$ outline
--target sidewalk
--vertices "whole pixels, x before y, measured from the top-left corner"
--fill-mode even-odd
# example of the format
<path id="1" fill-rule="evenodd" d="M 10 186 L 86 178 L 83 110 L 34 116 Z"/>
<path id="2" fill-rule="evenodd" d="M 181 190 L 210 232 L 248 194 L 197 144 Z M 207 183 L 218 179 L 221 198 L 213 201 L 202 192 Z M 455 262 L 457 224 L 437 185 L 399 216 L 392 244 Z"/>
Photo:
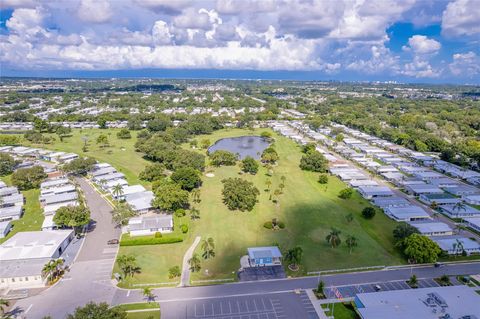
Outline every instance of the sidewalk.
<path id="1" fill-rule="evenodd" d="M 185 287 L 190 285 L 190 273 L 191 275 L 190 267 L 188 263 L 188 261 L 192 256 L 196 248 L 200 241 L 201 237 L 197 236 L 194 241 L 193 243 L 186 252 L 183 258 L 182 269 L 181 278 L 180 282 L 179 287 Z"/>
<path id="2" fill-rule="evenodd" d="M 320 319 L 328 319 L 330 318 L 326 315 L 324 310 L 321 305 L 322 303 L 322 301 L 318 299 L 317 298 L 311 289 L 306 289 L 305 291 L 311 302 L 317 314 Z"/>

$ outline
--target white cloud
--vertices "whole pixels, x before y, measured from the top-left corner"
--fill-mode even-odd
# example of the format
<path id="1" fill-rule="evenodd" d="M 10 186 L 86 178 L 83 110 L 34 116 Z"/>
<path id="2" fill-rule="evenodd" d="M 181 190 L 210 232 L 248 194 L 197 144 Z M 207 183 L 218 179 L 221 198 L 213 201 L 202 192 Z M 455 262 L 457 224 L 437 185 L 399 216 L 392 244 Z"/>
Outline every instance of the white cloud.
<path id="1" fill-rule="evenodd" d="M 358 44 L 353 44 L 345 51 L 341 50 L 345 56 L 346 53 L 349 57 L 350 61 L 346 67 L 349 70 L 357 71 L 357 72 L 369 74 L 378 74 L 382 73 L 387 72 L 394 74 L 398 73 L 399 68 L 398 63 L 398 58 L 391 53 L 389 49 L 382 44 L 378 44 L 372 45 L 369 50 L 370 52 L 370 56 L 364 59 L 354 58 L 351 57 L 356 55 L 352 52 L 359 52 Z"/>
<path id="2" fill-rule="evenodd" d="M 453 63 L 449 64 L 449 68 L 452 74 L 456 76 L 465 76 L 470 78 L 476 75 L 480 74 L 480 59 L 474 52 L 470 51 L 464 54 L 458 53 L 453 55 Z"/>
<path id="3" fill-rule="evenodd" d="M 449 36 L 463 36 L 461 35 L 470 36 L 475 35 L 480 33 L 480 2 L 477 0 L 455 0 L 447 5 L 447 7 L 443 13 L 442 20 L 442 33 Z"/>
<path id="4" fill-rule="evenodd" d="M 417 56 L 416 56 L 411 63 L 406 63 L 401 73 L 401 74 L 413 77 L 420 78 L 436 78 L 441 75 L 441 71 L 435 69 L 431 66 L 429 62 Z"/>
<path id="5" fill-rule="evenodd" d="M 276 9 L 277 5 L 276 0 L 231 0 L 217 0 L 216 5 L 216 9 L 219 13 L 232 15 L 242 13 L 252 13 L 256 14 L 261 13 L 270 12 Z"/>
<path id="6" fill-rule="evenodd" d="M 134 0 L 135 4 L 155 11 L 173 15 L 179 14 L 182 10 L 188 7 L 192 2 L 192 0 Z"/>
<path id="7" fill-rule="evenodd" d="M 0 2 L 0 8 L 33 8 L 41 4 L 37 1 L 33 0 L 3 0 L 1 1 Z"/>
<path id="8" fill-rule="evenodd" d="M 109 21 L 112 15 L 112 10 L 108 1 L 106 0 L 81 0 L 78 10 L 77 14 L 80 19 L 86 22 L 99 23 L 103 23 Z"/>
<path id="9" fill-rule="evenodd" d="M 204 10 L 197 10 L 193 8 L 189 8 L 182 13 L 182 15 L 177 16 L 173 21 L 174 26 L 178 28 L 189 29 L 193 29 L 210 30 L 212 27 L 212 23 L 208 11 Z"/>
<path id="10" fill-rule="evenodd" d="M 172 39 L 172 35 L 170 33 L 169 28 L 166 22 L 161 20 L 157 20 L 159 21 L 156 21 L 152 29 L 152 34 L 153 40 L 156 44 L 160 45 L 164 45 L 171 44 Z"/>
<path id="11" fill-rule="evenodd" d="M 408 41 L 408 46 L 404 46 L 403 49 L 409 51 L 407 50 L 411 50 L 417 54 L 432 54 L 436 53 L 440 50 L 441 46 L 440 42 L 433 39 L 429 39 L 427 36 L 421 35 L 415 35 L 410 37 Z"/>

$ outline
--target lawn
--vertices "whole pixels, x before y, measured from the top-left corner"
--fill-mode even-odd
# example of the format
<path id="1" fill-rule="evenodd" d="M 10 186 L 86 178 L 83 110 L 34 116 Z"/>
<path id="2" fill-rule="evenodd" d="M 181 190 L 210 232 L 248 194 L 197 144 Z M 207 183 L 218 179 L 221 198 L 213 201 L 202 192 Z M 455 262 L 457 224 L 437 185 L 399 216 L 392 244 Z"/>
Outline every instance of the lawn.
<path id="1" fill-rule="evenodd" d="M 339 199 L 336 194 L 347 185 L 336 178 L 331 176 L 327 187 L 316 182 L 319 174 L 300 170 L 298 166 L 301 156 L 300 147 L 289 139 L 276 135 L 275 147 L 280 155 L 280 160 L 271 178 L 266 175 L 266 170 L 262 167 L 257 175 L 241 175 L 241 177 L 253 182 L 261 192 L 258 203 L 251 212 L 233 212 L 228 210 L 222 202 L 222 179 L 229 177 L 239 177 L 240 167 L 230 167 L 210 168 L 216 177 L 205 177 L 201 190 L 202 201 L 198 206 L 202 217 L 194 223 L 194 231 L 203 238 L 212 237 L 216 243 L 216 257 L 202 262 L 202 270 L 192 276 L 192 280 L 201 280 L 225 278 L 232 278 L 240 266 L 239 261 L 241 256 L 246 254 L 246 247 L 268 245 L 277 243 L 284 249 L 298 245 L 302 247 L 304 254 L 301 271 L 293 275 L 303 274 L 310 271 L 378 265 L 400 264 L 404 261 L 394 247 L 392 233 L 395 223 L 380 212 L 373 220 L 364 220 L 360 212 L 369 203 L 357 194 L 350 200 Z M 350 255 L 345 245 L 335 249 L 330 247 L 325 239 L 332 226 L 342 230 L 341 236 L 344 241 L 347 234 L 356 235 L 359 245 Z M 233 129 L 220 131 L 208 136 L 198 137 L 198 141 L 206 137 L 213 143 L 219 138 L 249 134 L 259 134 L 262 130 L 250 131 Z M 277 231 L 268 230 L 263 227 L 263 223 L 275 217 L 286 223 L 286 229 Z M 286 177 L 285 188 L 276 206 L 270 199 L 270 194 L 281 182 L 281 175 Z M 354 220 L 348 223 L 344 217 L 350 212 L 354 214 Z M 271 191 L 265 191 L 267 178 L 272 180 Z M 202 254 L 199 246 L 197 253 Z"/>
<path id="2" fill-rule="evenodd" d="M 131 184 L 139 184 L 148 185 L 148 183 L 139 180 L 138 175 L 149 162 L 141 157 L 135 150 L 134 145 L 136 141 L 136 132 L 132 131 L 132 139 L 118 139 L 116 133 L 121 129 L 90 129 L 82 130 L 74 129 L 70 137 L 65 138 L 61 142 L 56 134 L 44 134 L 54 137 L 55 141 L 51 144 L 32 144 L 25 140 L 24 144 L 46 149 L 50 149 L 58 151 L 72 152 L 82 156 L 92 157 L 102 162 L 106 162 L 112 165 L 119 171 L 125 174 L 127 181 Z M 107 134 L 110 146 L 103 148 L 95 142 L 99 134 Z M 87 152 L 83 152 L 84 138 L 87 137 L 88 148 Z"/>
<path id="3" fill-rule="evenodd" d="M 159 310 L 160 306 L 157 302 L 153 302 L 149 303 L 142 303 L 126 304 L 120 305 L 115 307 L 123 310 L 127 312 L 127 318 L 130 319 L 150 319 L 148 318 L 160 319 L 161 315 Z M 140 312 L 128 312 L 134 310 L 145 310 Z"/>
<path id="4" fill-rule="evenodd" d="M 5 238 L 0 239 L 0 244 L 8 239 L 18 232 L 25 231 L 37 231 L 41 230 L 42 222 L 43 224 L 44 216 L 42 210 L 40 206 L 39 197 L 40 193 L 39 189 L 31 189 L 33 190 L 21 191 L 25 198 L 24 213 L 22 217 L 18 220 L 12 222 L 13 227 L 9 233 Z M 9 175 L 1 178 L 7 185 L 11 185 L 11 175 Z"/>
<path id="5" fill-rule="evenodd" d="M 348 305 L 343 303 L 335 303 L 333 309 L 333 315 L 334 319 L 355 319 L 360 318 L 357 313 L 353 310 L 353 306 L 349 304 Z M 330 310 L 326 311 L 327 316 L 331 316 L 332 305 L 322 305 L 322 308 Z"/>

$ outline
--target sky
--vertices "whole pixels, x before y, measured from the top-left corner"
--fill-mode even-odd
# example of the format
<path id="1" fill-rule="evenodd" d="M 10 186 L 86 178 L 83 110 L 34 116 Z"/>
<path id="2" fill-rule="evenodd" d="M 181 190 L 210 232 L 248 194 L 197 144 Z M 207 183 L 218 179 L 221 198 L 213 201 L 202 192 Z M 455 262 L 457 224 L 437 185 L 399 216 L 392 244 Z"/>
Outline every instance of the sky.
<path id="1" fill-rule="evenodd" d="M 480 0 L 195 0 L 0 0 L 0 76 L 104 77 L 252 78 L 361 81 L 387 81 L 437 83 L 480 84 Z"/>

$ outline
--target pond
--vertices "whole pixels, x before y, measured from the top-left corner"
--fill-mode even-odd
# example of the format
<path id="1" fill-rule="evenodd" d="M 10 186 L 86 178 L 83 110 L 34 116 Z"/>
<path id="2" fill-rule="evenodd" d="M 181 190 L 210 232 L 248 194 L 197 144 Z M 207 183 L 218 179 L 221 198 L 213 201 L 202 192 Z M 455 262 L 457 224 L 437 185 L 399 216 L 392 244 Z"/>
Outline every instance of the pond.
<path id="1" fill-rule="evenodd" d="M 262 137 L 258 136 L 240 136 L 242 137 L 224 138 L 219 140 L 207 150 L 209 151 L 207 152 L 212 153 L 218 150 L 223 150 L 238 154 L 240 159 L 243 159 L 248 156 L 252 157 L 257 160 L 260 159 L 262 153 L 270 144 L 268 140 Z"/>

